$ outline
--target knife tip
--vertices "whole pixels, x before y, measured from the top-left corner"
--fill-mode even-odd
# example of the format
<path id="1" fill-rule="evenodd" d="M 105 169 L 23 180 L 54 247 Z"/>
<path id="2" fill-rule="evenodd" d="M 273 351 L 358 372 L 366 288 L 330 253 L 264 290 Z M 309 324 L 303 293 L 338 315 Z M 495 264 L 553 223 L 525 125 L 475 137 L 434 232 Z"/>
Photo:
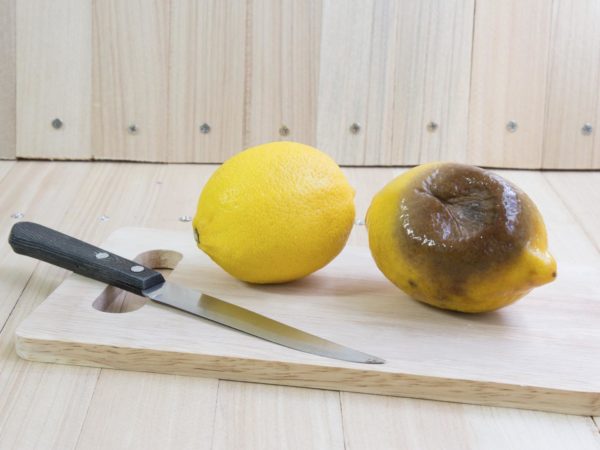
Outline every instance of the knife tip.
<path id="1" fill-rule="evenodd" d="M 383 359 L 376 357 L 371 357 L 365 361 L 365 363 L 370 364 L 384 364 L 386 361 Z"/>

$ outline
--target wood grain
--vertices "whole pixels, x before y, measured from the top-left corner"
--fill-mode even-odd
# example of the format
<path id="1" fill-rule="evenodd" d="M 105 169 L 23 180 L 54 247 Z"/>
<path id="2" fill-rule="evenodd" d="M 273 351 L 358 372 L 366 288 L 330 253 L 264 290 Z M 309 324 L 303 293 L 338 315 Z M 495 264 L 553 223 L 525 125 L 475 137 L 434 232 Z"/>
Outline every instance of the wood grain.
<path id="1" fill-rule="evenodd" d="M 221 378 L 228 379 L 413 397 L 584 414 L 597 412 L 600 388 L 591 375 L 596 369 L 594 344 L 581 345 L 581 341 L 592 342 L 597 331 L 593 314 L 600 306 L 594 299 L 600 293 L 592 282 L 600 273 L 600 257 L 590 254 L 590 265 L 583 266 L 585 254 L 563 267 L 561 281 L 536 290 L 525 300 L 496 313 L 467 316 L 432 309 L 408 299 L 381 275 L 366 250 L 347 248 L 329 266 L 303 281 L 285 285 L 249 289 L 247 285 L 231 278 L 190 242 L 189 234 L 128 228 L 116 232 L 104 248 L 129 258 L 153 248 L 158 243 L 185 256 L 170 278 L 189 286 L 198 286 L 199 279 L 205 292 L 234 302 L 299 328 L 381 357 L 388 361 L 383 365 L 362 365 L 323 358 L 289 349 L 153 304 L 129 314 L 103 314 L 90 306 L 103 289 L 102 284 L 78 277 L 70 277 L 17 331 L 17 348 L 20 355 L 32 360 L 210 377 L 217 370 Z M 343 323 L 354 323 L 352 329 L 344 328 Z M 569 307 L 560 301 L 570 297 Z M 546 369 L 549 365 L 556 366 L 551 374 Z"/>
<path id="2" fill-rule="evenodd" d="M 116 0 L 98 0 L 93 3 L 93 70 L 92 74 L 93 88 L 93 156 L 97 159 L 113 159 L 147 161 L 168 161 L 168 148 L 167 132 L 168 126 L 169 3 L 158 0 L 137 0 L 124 2 Z M 128 128 L 135 125 L 135 132 L 131 133 Z"/>
<path id="3" fill-rule="evenodd" d="M 16 326 L 44 299 L 53 291 L 66 275 L 65 271 L 46 265 L 36 265 L 34 261 L 22 257 L 3 272 L 15 274 L 22 263 L 31 264 L 36 270 L 27 284 L 0 335 L 0 409 L 8 413 L 0 415 L 0 448 L 74 448 L 86 414 L 99 373 L 98 369 L 79 368 L 75 370 L 65 366 L 32 363 L 18 358 L 15 351 L 14 334 Z M 140 216 L 144 206 L 143 198 L 152 197 L 153 191 L 161 189 L 154 181 L 158 167 L 122 164 L 70 164 L 18 163 L 16 167 L 31 168 L 29 173 L 12 173 L 3 181 L 18 188 L 19 182 L 27 181 L 21 195 L 31 199 L 35 208 L 25 210 L 27 218 L 53 226 L 57 226 L 84 239 L 93 239 L 94 234 L 101 239 L 117 225 Z M 111 220 L 99 221 L 101 214 L 110 214 Z M 17 257 L 12 252 L 2 251 L 2 256 Z M 117 195 L 123 188 L 128 196 Z"/>
<path id="4" fill-rule="evenodd" d="M 349 448 L 364 448 L 368 438 L 369 448 L 382 449 L 400 445 L 409 448 L 439 448 L 442 442 L 444 448 L 454 449 L 473 448 L 513 448 L 518 449 L 541 448 L 557 449 L 574 446 L 578 448 L 598 448 L 597 430 L 589 419 L 530 411 L 518 411 L 467 405 L 459 405 L 347 393 L 341 393 L 346 441 Z M 600 210 L 594 215 L 586 205 L 594 204 L 594 194 L 580 195 L 590 191 L 584 187 L 593 185 L 596 181 L 595 174 L 571 173 L 548 173 L 501 171 L 502 175 L 510 179 L 525 190 L 537 204 L 546 220 L 549 233 L 550 246 L 559 263 L 559 283 L 568 286 L 561 274 L 565 265 L 579 262 L 585 266 L 598 265 L 599 256 L 583 232 L 578 222 L 568 211 L 578 211 L 574 205 L 578 203 L 580 212 L 585 212 L 591 229 L 600 215 Z M 558 192 L 544 182 L 544 178 L 565 179 Z M 560 191 L 564 203 L 555 195 Z M 527 434 L 527 440 L 520 440 Z M 563 186 L 571 186 L 570 191 Z"/>
<path id="5" fill-rule="evenodd" d="M 50 226 L 57 226 L 63 218 L 69 206 L 69 201 L 77 194 L 77 188 L 89 171 L 89 167 L 79 164 L 72 166 L 69 172 L 72 184 L 62 183 L 65 172 L 62 166 L 53 166 L 32 162 L 15 165 L 10 171 L 4 174 L 0 181 L 0 190 L 3 194 L 0 198 L 0 209 L 3 213 L 0 219 L 0 269 L 3 273 L 0 294 L 3 300 L 0 304 L 0 325 L 4 323 L 13 309 L 25 284 L 31 275 L 36 265 L 36 261 L 21 257 L 13 253 L 8 244 L 8 235 L 11 227 L 16 221 L 11 214 L 18 213 L 23 214 L 25 219 L 42 221 Z M 23 189 L 23 180 L 27 180 L 27 189 Z M 54 208 L 48 208 L 48 204 L 56 203 Z"/>
<path id="6" fill-rule="evenodd" d="M 299 2 L 291 0 L 252 0 L 249 4 L 249 15 L 247 51 L 247 86 L 246 125 L 244 141 L 246 147 L 277 140 L 291 140 L 315 145 L 317 104 L 320 36 L 321 30 L 321 0 L 312 0 Z"/>
<path id="7" fill-rule="evenodd" d="M 91 0 L 59 0 L 51 3 L 40 0 L 0 0 L 0 140 L 0 158 L 96 159 L 178 162 L 221 162 L 245 147 L 280 139 L 304 142 L 323 149 L 343 165 L 412 165 L 433 160 L 450 160 L 494 167 L 545 168 L 600 168 L 600 95 L 600 36 L 594 28 L 600 17 L 600 7 L 595 0 L 506 2 L 463 0 L 427 0 L 422 2 L 374 0 L 350 3 L 340 0 L 280 1 L 270 0 L 227 1 Z M 518 125 L 516 132 L 508 132 L 505 124 L 513 119 Z M 49 125 L 57 117 L 64 123 L 58 130 Z M 594 130 L 588 135 L 582 134 L 582 127 L 589 123 Z M 206 134 L 199 130 L 204 123 L 211 129 Z"/>
<path id="8" fill-rule="evenodd" d="M 123 372 L 101 371 L 102 389 L 94 394 L 89 386 L 95 386 L 98 369 L 92 369 L 33 363 L 19 359 L 14 352 L 13 330 L 62 280 L 65 271 L 39 264 L 28 288 L 21 297 L 0 337 L 0 447 L 15 448 L 46 447 L 73 448 L 88 409 L 120 431 L 125 442 L 151 442 L 149 436 L 164 443 L 164 428 L 145 426 L 146 419 L 173 428 L 173 433 L 185 433 L 188 425 L 204 431 L 197 420 L 193 423 L 171 421 L 178 413 L 172 409 L 148 411 L 140 404 L 127 406 L 128 390 L 144 395 L 151 405 L 178 405 L 179 389 L 171 377 L 139 373 L 126 377 Z M 112 164 L 106 163 L 84 164 L 90 170 L 81 183 L 74 175 L 71 164 L 54 164 L 18 162 L 10 164 L 3 190 L 12 185 L 18 195 L 0 196 L 1 217 L 8 217 L 13 204 L 22 204 L 17 198 L 31 199 L 39 208 L 33 217 L 30 212 L 27 218 L 43 221 L 46 213 L 60 205 L 60 197 L 52 198 L 61 180 L 70 179 L 73 189 L 80 191 L 75 200 L 62 198 L 70 206 L 62 222 L 45 222 L 98 244 L 114 229 L 126 225 L 140 224 L 168 229 L 186 230 L 189 225 L 178 221 L 179 213 L 193 214 L 195 196 L 214 167 Z M 347 448 L 358 448 L 368 438 L 369 448 L 393 448 L 407 441 L 425 445 L 439 438 L 439 445 L 450 448 L 506 448 L 527 449 L 537 446 L 554 448 L 549 441 L 552 437 L 565 448 L 596 448 L 588 442 L 595 437 L 582 418 L 543 413 L 343 393 L 344 432 Z M 281 436 L 300 434 L 292 421 L 278 422 L 286 431 L 269 426 L 252 411 L 263 411 L 262 401 L 269 405 L 278 403 L 285 418 L 294 413 L 289 408 L 300 403 L 320 418 L 325 413 L 317 411 L 317 403 L 325 409 L 328 402 L 300 400 L 301 394 L 287 394 L 287 387 L 267 387 L 268 393 L 253 384 L 225 382 L 234 390 L 221 399 L 221 409 L 237 411 L 226 403 L 234 402 L 244 414 L 237 415 L 238 423 L 249 424 L 253 417 L 255 426 L 245 426 L 239 438 L 254 442 L 274 442 L 276 447 Z M 557 200 L 556 194 L 535 175 L 515 178 L 524 172 L 503 172 L 529 191 L 542 209 L 551 232 L 551 249 L 556 253 L 555 240 L 564 240 L 565 244 L 558 253 L 560 271 L 563 258 L 582 253 L 582 264 L 595 264 L 590 256 L 590 244 L 573 223 L 564 205 L 552 206 Z M 370 193 L 378 190 L 396 170 L 344 169 L 357 191 L 357 211 L 366 208 L 370 200 Z M 310 430 L 305 421 L 299 424 L 307 435 L 302 442 L 328 442 L 318 426 Z M 102 422 L 88 420 L 83 427 L 82 438 L 94 434 L 102 444 L 112 438 L 94 432 L 95 428 L 104 426 Z M 118 418 L 128 411 L 134 415 L 122 424 L 112 420 L 112 410 Z M 4 283 L 15 269 L 11 264 L 2 270 Z M 360 233 L 355 244 L 364 243 L 364 227 L 355 227 Z M 582 211 L 586 202 L 594 197 L 578 194 Z M 228 442 L 226 437 L 218 437 L 219 430 L 215 430 L 215 442 Z M 566 203 L 570 209 L 576 199 L 568 193 Z M 105 222 L 97 221 L 100 214 L 107 214 L 112 218 Z M 575 173 L 566 183 L 571 184 L 584 173 Z M 593 187 L 594 179 L 586 179 L 580 185 Z M 47 188 L 38 191 L 34 183 L 38 181 Z M 48 170 L 56 170 L 56 176 L 47 177 Z M 0 248 L 2 257 L 7 254 L 5 248 Z M 592 230 L 595 215 L 590 214 Z M 227 423 L 221 430 L 231 430 Z M 197 406 L 187 403 L 184 409 Z M 120 195 L 125 190 L 133 195 Z M 573 251 L 564 252 L 572 244 Z M 5 203 L 12 196 L 14 203 Z M 115 389 L 111 390 L 113 376 Z"/>
<path id="9" fill-rule="evenodd" d="M 217 390 L 215 380 L 152 374 L 145 374 L 141 377 L 137 373 L 118 371 L 103 370 L 96 386 L 76 448 L 81 449 L 114 449 L 207 448 L 212 438 Z"/>
<path id="10" fill-rule="evenodd" d="M 472 26 L 474 2 L 468 0 L 462 1 L 391 2 L 377 1 L 349 3 L 343 1 L 329 0 L 324 3 L 319 91 L 318 146 L 331 154 L 339 163 L 354 165 L 376 165 L 415 164 L 436 159 L 464 160 L 466 154 L 468 99 Z M 435 132 L 428 132 L 427 126 L 432 120 L 439 125 Z M 354 122 L 361 127 L 359 133 L 352 133 L 350 127 Z"/>
<path id="11" fill-rule="evenodd" d="M 530 411 L 519 411 L 496 408 L 454 404 L 348 393 L 342 393 L 342 406 L 347 449 L 368 449 L 411 448 L 429 450 L 443 448 L 448 450 L 483 449 L 502 449 L 525 450 L 535 448 L 553 450 L 560 450 L 565 448 L 596 449 L 600 448 L 597 429 L 589 417 L 579 417 Z"/>
<path id="12" fill-rule="evenodd" d="M 221 381 L 215 419 L 215 438 L 212 449 L 254 449 L 261 448 L 274 449 L 278 448 L 295 449 L 344 449 L 344 439 L 338 392 L 293 388 Z"/>
<path id="13" fill-rule="evenodd" d="M 600 185 L 600 174 L 596 173 L 583 173 L 553 172 L 544 174 L 544 177 L 548 180 L 558 197 L 560 197 L 568 209 L 570 213 L 574 215 L 585 231 L 588 237 L 595 245 L 596 250 L 600 253 L 600 238 L 597 232 L 597 225 L 600 220 L 600 199 L 598 194 L 598 190 L 593 188 Z M 594 419 L 597 426 L 600 424 L 600 415 Z"/>
<path id="14" fill-rule="evenodd" d="M 92 0 L 61 0 L 50 2 L 39 0 L 17 1 L 17 148 L 16 153 L 18 157 L 68 159 L 89 159 L 91 155 L 91 8 Z M 62 120 L 62 126 L 56 130 L 51 124 L 56 119 Z"/>
<path id="15" fill-rule="evenodd" d="M 90 416 L 83 425 L 79 447 L 86 448 L 96 442 L 100 443 L 99 448 L 152 448 L 152 442 L 169 444 L 167 446 L 180 448 L 201 447 L 212 440 L 218 380 L 174 377 L 142 373 L 131 374 L 110 370 L 101 370 L 94 395 L 89 405 Z M 189 224 L 177 220 L 181 215 L 193 215 L 199 190 L 216 166 L 178 166 L 159 166 L 141 187 L 140 193 L 145 191 L 148 195 L 144 207 L 134 216 L 127 215 L 126 209 L 115 218 L 125 223 L 145 224 L 170 229 L 188 230 Z M 103 427 L 98 427 L 98 418 L 106 415 L 107 408 L 116 413 L 102 419 Z M 119 429 L 129 437 L 123 442 L 122 436 L 105 431 Z M 142 177 L 145 170 L 141 168 L 137 178 Z M 144 204 L 143 200 L 139 198 L 132 201 Z M 132 400 L 125 402 L 120 399 L 124 396 Z M 126 417 L 137 417 L 134 422 Z M 168 423 L 168 432 L 163 426 Z M 138 396 L 145 401 L 137 401 Z M 128 176 L 123 172 L 121 178 Z M 129 310 L 126 304 L 124 310 Z"/>
<path id="16" fill-rule="evenodd" d="M 547 107 L 546 111 L 543 168 L 600 168 L 600 157 L 594 155 L 594 140 L 598 134 L 597 114 L 600 107 L 600 100 L 598 88 L 600 84 L 600 35 L 597 28 L 600 17 L 600 4 L 593 0 L 555 0 L 553 5 L 551 42 L 550 46 Z M 596 126 L 593 134 L 585 136 L 582 132 L 582 127 L 586 122 Z"/>
<path id="17" fill-rule="evenodd" d="M 0 161 L 0 182 L 10 171 L 14 166 L 14 162 L 12 161 Z"/>
<path id="18" fill-rule="evenodd" d="M 552 2 L 541 0 L 522 2 L 511 0 L 501 2 L 485 0 L 477 2 L 475 13 L 474 42 L 472 62 L 471 88 L 470 93 L 468 159 L 471 164 L 495 167 L 521 167 L 540 168 L 542 163 L 544 128 L 544 116 L 552 8 Z M 518 127 L 515 132 L 508 131 L 506 126 L 509 121 L 515 121 Z"/>
<path id="19" fill-rule="evenodd" d="M 0 448 L 71 448 L 74 444 L 85 413 L 86 401 L 92 394 L 95 377 L 89 378 L 97 369 L 79 368 L 73 370 L 62 367 L 31 363 L 18 358 L 15 352 L 14 329 L 65 278 L 66 272 L 49 266 L 38 266 L 35 261 L 20 257 L 9 250 L 6 237 L 13 222 L 8 211 L 21 210 L 27 218 L 57 227 L 65 217 L 72 201 L 76 197 L 79 187 L 92 168 L 87 164 L 49 164 L 29 162 L 21 162 L 13 166 L 10 171 L 0 182 L 0 189 L 5 193 L 0 200 L 2 238 L 0 268 L 3 274 L 0 289 L 2 297 L 0 318 Z M 69 183 L 62 182 L 69 178 Z"/>
<path id="20" fill-rule="evenodd" d="M 600 251 L 600 237 L 598 234 L 598 223 L 600 223 L 600 193 L 598 189 L 600 185 L 600 173 L 551 172 L 545 172 L 544 177 L 550 184 L 556 194 L 562 201 L 569 213 L 575 216 L 580 224 L 589 240 L 595 244 L 597 250 Z"/>
<path id="21" fill-rule="evenodd" d="M 168 160 L 182 162 L 221 162 L 243 148 L 246 45 L 246 3 L 235 0 L 222 1 L 214 0 L 192 1 L 193 0 L 172 2 L 171 9 L 169 95 L 169 147 Z M 204 124 L 211 128 L 203 133 L 199 128 Z"/>
<path id="22" fill-rule="evenodd" d="M 16 35 L 16 0 L 0 0 L 0 60 L 2 63 L 0 66 L 0 159 L 14 159 L 16 155 Z"/>

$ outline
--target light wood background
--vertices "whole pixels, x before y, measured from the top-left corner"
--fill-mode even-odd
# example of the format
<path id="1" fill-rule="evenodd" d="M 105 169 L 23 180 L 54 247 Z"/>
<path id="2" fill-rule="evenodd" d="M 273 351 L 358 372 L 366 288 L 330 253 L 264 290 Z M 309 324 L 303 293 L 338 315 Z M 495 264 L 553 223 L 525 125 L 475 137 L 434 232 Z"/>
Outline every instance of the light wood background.
<path id="1" fill-rule="evenodd" d="M 189 448 L 240 449 L 423 449 L 600 450 L 599 417 L 594 418 L 520 410 L 236 382 L 213 379 L 142 373 L 29 362 L 16 356 L 14 345 L 14 330 L 68 275 L 64 270 L 12 253 L 6 240 L 14 220 L 9 214 L 19 211 L 25 214 L 24 219 L 40 222 L 99 245 L 113 230 L 125 226 L 141 226 L 188 231 L 189 224 L 178 221 L 180 215 L 193 214 L 198 193 L 217 166 L 115 163 L 0 161 L 0 314 L 0 449 L 185 449 Z M 600 184 L 600 173 L 577 172 L 557 173 L 506 171 L 500 173 L 526 190 L 539 207 L 547 223 L 551 251 L 559 261 L 574 261 L 599 268 L 600 264 L 600 237 L 596 230 L 600 219 L 600 191 L 588 187 Z M 344 171 L 357 191 L 357 217 L 363 217 L 374 193 L 403 170 L 387 168 L 349 168 Z M 367 245 L 365 227 L 356 227 L 351 234 L 350 245 Z M 103 214 L 111 219 L 99 220 Z"/>
<path id="2" fill-rule="evenodd" d="M 472 163 L 492 167 L 544 168 L 600 168 L 600 6 L 598 0 L 369 0 L 129 0 L 0 0 L 0 157 L 198 162 L 220 162 L 248 146 L 274 140 L 294 140 L 317 146 L 345 165 L 411 165 L 438 159 Z M 64 123 L 58 130 L 50 125 L 56 117 Z M 593 127 L 589 135 L 581 131 L 586 123 Z M 513 133 L 506 128 L 510 121 L 517 123 Z"/>

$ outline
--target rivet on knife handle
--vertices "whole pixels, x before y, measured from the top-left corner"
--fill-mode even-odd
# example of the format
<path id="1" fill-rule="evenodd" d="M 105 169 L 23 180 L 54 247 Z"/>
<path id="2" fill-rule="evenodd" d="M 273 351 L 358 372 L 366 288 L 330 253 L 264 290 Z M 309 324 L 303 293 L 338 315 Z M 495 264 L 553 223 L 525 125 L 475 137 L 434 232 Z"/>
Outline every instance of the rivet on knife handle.
<path id="1" fill-rule="evenodd" d="M 9 243 L 15 252 L 41 260 L 66 269 L 87 277 L 115 286 L 138 295 L 143 295 L 142 291 L 165 281 L 160 273 L 129 260 L 57 231 L 35 223 L 27 222 L 19 222 L 12 227 L 9 238 Z"/>
<path id="2" fill-rule="evenodd" d="M 69 270 L 81 275 L 115 286 L 157 302 L 224 325 L 277 344 L 308 353 L 351 362 L 374 364 L 385 363 L 383 359 L 367 354 L 308 333 L 234 304 L 175 283 L 167 282 L 160 273 L 137 263 L 41 225 L 28 222 L 21 222 L 14 225 L 9 236 L 9 242 L 15 252 L 38 259 Z"/>

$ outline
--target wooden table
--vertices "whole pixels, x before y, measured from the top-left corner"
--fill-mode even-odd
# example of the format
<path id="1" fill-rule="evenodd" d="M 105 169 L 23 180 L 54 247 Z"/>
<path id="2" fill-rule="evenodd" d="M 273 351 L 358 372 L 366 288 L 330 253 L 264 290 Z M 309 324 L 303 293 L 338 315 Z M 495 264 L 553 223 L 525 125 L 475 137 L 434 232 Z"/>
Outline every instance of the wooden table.
<path id="1" fill-rule="evenodd" d="M 10 215 L 22 211 L 24 220 L 36 221 L 98 244 L 119 227 L 132 225 L 185 230 L 191 225 L 180 221 L 179 216 L 194 214 L 197 197 L 204 183 L 217 165 L 174 165 L 129 163 L 0 161 L 0 295 L 0 449 L 57 448 L 150 449 L 154 448 L 277 449 L 390 449 L 399 448 L 422 449 L 497 449 L 600 449 L 600 419 L 529 411 L 244 383 L 219 380 L 34 363 L 19 359 L 14 350 L 14 329 L 67 276 L 67 271 L 13 254 L 6 241 L 11 226 L 17 219 Z M 547 222 L 552 250 L 559 263 L 572 259 L 600 266 L 600 173 L 504 171 L 503 175 L 519 184 L 537 202 Z M 358 217 L 363 217 L 373 194 L 403 169 L 381 168 L 344 168 L 355 189 Z M 367 245 L 364 227 L 356 226 L 350 242 L 355 245 Z"/>

